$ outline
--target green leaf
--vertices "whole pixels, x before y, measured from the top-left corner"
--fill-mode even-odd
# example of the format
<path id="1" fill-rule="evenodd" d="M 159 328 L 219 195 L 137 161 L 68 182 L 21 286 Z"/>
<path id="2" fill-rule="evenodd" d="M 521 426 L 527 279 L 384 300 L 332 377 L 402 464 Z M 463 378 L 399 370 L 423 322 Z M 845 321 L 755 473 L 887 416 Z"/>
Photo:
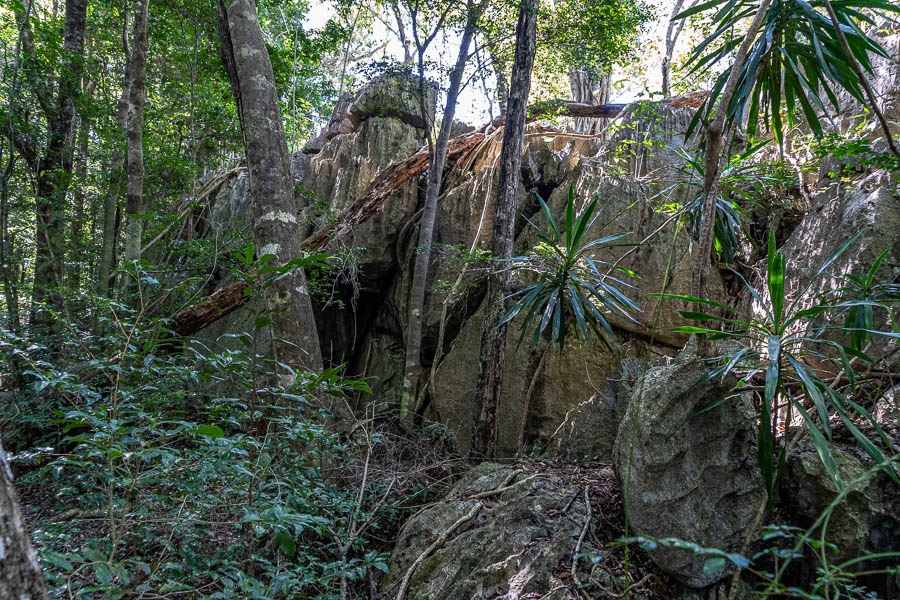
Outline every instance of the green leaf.
<path id="1" fill-rule="evenodd" d="M 280 548 L 287 556 L 292 557 L 295 555 L 296 549 L 296 541 L 293 535 L 288 531 L 284 529 L 280 529 L 276 534 L 275 539 Z"/>
<path id="2" fill-rule="evenodd" d="M 727 562 L 726 558 L 719 556 L 711 556 L 704 561 L 703 572 L 706 575 L 712 575 L 717 574 L 726 566 Z"/>
<path id="3" fill-rule="evenodd" d="M 224 437 L 224 431 L 220 427 L 213 425 L 205 424 L 197 427 L 193 430 L 195 434 L 201 435 L 207 437 L 214 439 L 219 439 Z"/>

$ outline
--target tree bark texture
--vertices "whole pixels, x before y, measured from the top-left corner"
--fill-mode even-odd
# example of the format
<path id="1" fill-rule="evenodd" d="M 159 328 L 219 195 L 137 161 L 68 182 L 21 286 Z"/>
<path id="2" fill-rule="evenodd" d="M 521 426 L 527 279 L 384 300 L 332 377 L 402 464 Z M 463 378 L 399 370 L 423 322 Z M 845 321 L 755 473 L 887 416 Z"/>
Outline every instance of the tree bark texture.
<path id="1" fill-rule="evenodd" d="M 77 153 L 74 166 L 74 176 L 76 180 L 76 185 L 72 195 L 73 207 L 73 214 L 69 230 L 69 248 L 78 254 L 84 250 L 84 241 L 82 237 L 82 232 L 86 218 L 86 199 L 85 190 L 86 186 L 89 143 L 89 136 L 91 128 L 90 120 L 83 116 L 79 119 L 79 125 L 77 141 Z M 80 285 L 82 274 L 82 261 L 77 260 L 72 262 L 67 273 L 68 282 L 67 286 L 71 289 L 77 289 Z M 83 95 L 88 98 L 92 97 L 95 86 L 95 81 L 91 80 L 84 85 Z"/>
<path id="2" fill-rule="evenodd" d="M 416 408 L 422 336 L 422 315 L 424 311 L 425 291 L 428 275 L 433 233 L 447 152 L 456 106 L 468 56 L 468 50 L 484 5 L 483 1 L 477 5 L 467 4 L 468 16 L 460 45 L 458 57 L 451 75 L 441 127 L 428 168 L 425 203 L 419 226 L 418 243 L 409 300 L 409 310 L 403 392 L 400 409 L 400 418 L 404 419 L 413 415 Z"/>
<path id="3" fill-rule="evenodd" d="M 506 124 L 502 144 L 497 199 L 491 251 L 493 260 L 507 259 L 512 257 L 518 191 L 527 108 L 536 43 L 537 0 L 523 0 L 517 25 L 515 58 L 511 76 Z M 506 327 L 500 325 L 511 283 L 511 271 L 504 269 L 489 276 L 486 295 L 482 305 L 485 306 L 481 340 L 481 355 L 475 401 L 472 453 L 474 457 L 492 457 L 496 451 L 499 401 L 501 391 Z"/>
<path id="4" fill-rule="evenodd" d="M 48 598 L 43 574 L 35 553 L 31 545 L 26 525 L 21 512 L 13 484 L 13 479 L 2 444 L 0 439 L 0 598 L 15 600 L 44 600 Z"/>
<path id="5" fill-rule="evenodd" d="M 248 166 L 250 191 L 254 204 L 254 234 L 257 256 L 273 255 L 272 264 L 282 265 L 302 255 L 297 223 L 297 207 L 294 199 L 287 143 L 271 64 L 261 31 L 254 0 L 227 0 L 227 7 L 219 0 L 218 9 L 223 40 L 223 53 L 229 53 L 233 70 L 230 74 L 239 108 Z M 294 369 L 321 370 L 323 362 L 311 303 L 303 270 L 296 267 L 265 290 L 266 305 L 270 312 L 272 337 L 284 342 L 273 341 L 271 356 Z M 284 383 L 293 383 L 293 376 L 289 373 L 281 373 Z"/>
<path id="6" fill-rule="evenodd" d="M 143 209 L 143 186 L 144 172 L 142 147 L 148 42 L 148 18 L 149 0 L 134 0 L 131 4 L 131 15 L 133 22 L 131 43 L 126 46 L 127 60 L 123 98 L 126 99 L 125 116 L 125 130 L 127 154 L 126 163 L 127 186 L 126 191 L 126 238 L 124 259 L 126 263 L 140 259 L 142 226 L 139 216 Z"/>
<path id="7" fill-rule="evenodd" d="M 44 156 L 37 165 L 36 250 L 32 299 L 32 321 L 36 326 L 50 327 L 53 321 L 51 311 L 62 311 L 63 298 L 55 288 L 62 284 L 65 238 L 64 213 L 66 198 L 73 169 L 73 128 L 75 124 L 75 99 L 79 94 L 86 22 L 86 0 L 66 0 L 63 40 L 63 58 L 58 81 L 58 93 L 55 103 L 47 103 L 43 106 L 48 122 L 48 140 Z"/>

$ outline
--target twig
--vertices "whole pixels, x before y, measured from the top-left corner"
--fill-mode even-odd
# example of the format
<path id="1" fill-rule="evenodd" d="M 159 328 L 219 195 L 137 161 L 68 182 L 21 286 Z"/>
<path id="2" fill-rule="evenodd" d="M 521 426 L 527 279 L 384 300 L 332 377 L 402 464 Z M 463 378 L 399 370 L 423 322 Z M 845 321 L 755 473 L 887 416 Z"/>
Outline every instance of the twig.
<path id="1" fill-rule="evenodd" d="M 410 580 L 416 568 L 435 550 L 447 540 L 451 534 L 463 525 L 475 518 L 480 509 L 484 506 L 482 502 L 476 502 L 466 514 L 455 522 L 436 539 L 425 551 L 420 554 L 409 568 L 403 578 L 395 600 L 404 600 Z"/>
<path id="2" fill-rule="evenodd" d="M 571 578 L 575 584 L 576 588 L 576 592 L 580 597 L 582 593 L 580 587 L 580 582 L 577 573 L 577 557 L 580 552 L 582 544 L 588 529 L 592 516 L 591 507 L 587 485 L 583 489 L 584 500 L 586 509 L 586 515 L 585 522 L 575 546 L 573 553 L 570 571 Z"/>
<path id="3" fill-rule="evenodd" d="M 482 499 L 501 494 L 536 478 L 538 476 L 535 474 L 512 484 L 501 487 L 495 489 L 482 492 L 471 495 L 467 498 L 470 500 Z M 517 475 L 517 472 L 513 473 Z"/>

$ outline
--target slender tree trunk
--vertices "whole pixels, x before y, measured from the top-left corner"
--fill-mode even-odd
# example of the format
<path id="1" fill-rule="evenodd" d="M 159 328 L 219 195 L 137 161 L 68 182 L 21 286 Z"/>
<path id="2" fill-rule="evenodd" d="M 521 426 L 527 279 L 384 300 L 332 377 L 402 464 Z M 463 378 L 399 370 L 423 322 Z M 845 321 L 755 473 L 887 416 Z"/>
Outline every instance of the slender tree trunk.
<path id="1" fill-rule="evenodd" d="M 27 528 L 20 509 L 13 483 L 12 473 L 7 462 L 5 452 L 0 438 L 0 597 L 12 600 L 46 600 L 48 596 L 42 571 L 30 542 Z"/>
<path id="2" fill-rule="evenodd" d="M 122 95 L 127 99 L 125 127 L 127 155 L 126 164 L 127 181 L 126 198 L 126 225 L 125 262 L 140 260 L 142 224 L 139 216 L 143 209 L 143 181 L 144 175 L 142 142 L 143 138 L 144 102 L 146 83 L 146 69 L 148 38 L 148 8 L 149 0 L 133 0 L 132 5 L 133 28 L 130 48 L 126 48 L 127 60 L 125 87 L 126 92 Z"/>
<path id="3" fill-rule="evenodd" d="M 124 174 L 123 169 L 125 161 L 124 149 L 119 148 L 114 151 L 114 156 L 109 177 L 109 185 L 103 205 L 103 219 L 101 253 L 96 284 L 97 296 L 106 297 L 110 295 L 113 267 L 115 260 L 118 230 L 117 223 L 117 214 L 119 206 L 119 200 L 123 194 L 124 182 Z"/>
<path id="4" fill-rule="evenodd" d="M 505 115 L 507 111 L 509 98 L 509 81 L 503 69 L 496 52 L 492 45 L 488 50 L 497 83 L 496 88 L 496 98 L 498 105 L 500 115 Z"/>
<path id="5" fill-rule="evenodd" d="M 83 116 L 80 120 L 79 132 L 77 139 L 77 154 L 75 162 L 74 173 L 76 184 L 72 194 L 73 202 L 73 211 L 69 234 L 69 249 L 79 257 L 84 247 L 82 232 L 86 218 L 86 198 L 85 189 L 86 185 L 89 138 L 91 124 L 89 119 Z M 67 272 L 67 288 L 76 289 L 80 286 L 84 261 L 79 259 L 72 261 Z M 96 83 L 92 80 L 85 85 L 84 95 L 88 97 L 92 95 Z"/>
<path id="6" fill-rule="evenodd" d="M 498 192 L 492 242 L 492 258 L 496 260 L 512 258 L 517 200 L 528 98 L 535 51 L 538 0 L 522 0 L 516 32 L 516 49 L 510 84 L 507 117 L 501 150 Z M 487 293 L 483 302 L 484 319 L 482 328 L 480 370 L 475 395 L 475 411 L 471 454 L 475 457 L 491 457 L 496 453 L 498 419 L 506 328 L 500 325 L 511 284 L 511 273 L 505 269 L 488 277 Z"/>
<path id="7" fill-rule="evenodd" d="M 766 15 L 771 0 L 762 0 L 751 24 L 738 51 L 716 108 L 712 122 L 707 127 L 706 133 L 704 183 L 702 203 L 702 215 L 699 239 L 692 270 L 692 287 L 697 298 L 706 298 L 708 277 L 712 267 L 711 256 L 721 159 L 720 155 L 723 145 L 723 134 L 729 105 L 736 89 L 741 70 L 746 58 Z"/>
<path id="8" fill-rule="evenodd" d="M 900 150 L 896 145 L 888 123 L 879 107 L 878 102 L 865 74 L 854 56 L 831 3 L 829 0 L 823 0 L 824 5 L 835 30 L 836 34 L 845 56 L 864 91 L 868 101 L 868 108 L 875 113 L 877 119 L 883 130 L 887 144 L 894 155 L 900 158 Z"/>
<path id="9" fill-rule="evenodd" d="M 434 225 L 436 217 L 438 198 L 441 190 L 444 167 L 457 103 L 472 38 L 483 8 L 484 2 L 474 5 L 470 2 L 467 7 L 468 13 L 466 24 L 460 44 L 458 57 L 451 75 L 439 136 L 432 152 L 432 158 L 428 170 L 425 203 L 419 229 L 418 245 L 409 301 L 409 313 L 404 381 L 400 412 L 400 419 L 411 419 L 416 408 L 415 403 L 417 397 L 422 336 L 422 320 Z M 423 99 L 423 118 L 426 116 Z"/>
<path id="10" fill-rule="evenodd" d="M 220 0 L 217 7 L 224 62 L 228 68 L 240 115 L 249 173 L 250 190 L 254 203 L 254 235 L 258 256 L 275 255 L 272 264 L 282 265 L 302 255 L 286 138 L 271 64 L 261 31 L 254 0 L 227 0 L 227 6 Z M 273 343 L 272 355 L 280 362 L 294 369 L 321 370 L 323 363 L 312 307 L 303 270 L 296 267 L 266 290 L 266 301 L 272 321 L 272 336 L 287 343 Z M 282 373 L 283 383 L 293 383 L 294 375 L 286 371 Z"/>
<path id="11" fill-rule="evenodd" d="M 109 177 L 109 185 L 103 208 L 103 227 L 100 263 L 98 267 L 97 290 L 98 297 L 110 297 L 114 279 L 112 275 L 116 260 L 118 237 L 120 225 L 120 199 L 126 189 L 126 144 L 120 139 L 115 142 Z M 118 103 L 117 118 L 119 129 L 124 133 L 127 127 L 128 87 L 124 86 Z M 125 33 L 127 41 L 128 22 L 128 14 L 126 13 Z M 126 55 L 126 71 L 128 61 Z"/>
<path id="12" fill-rule="evenodd" d="M 18 262 L 15 257 L 14 240 L 10 235 L 8 223 L 9 213 L 9 181 L 15 165 L 15 156 L 10 146 L 10 155 L 0 177 L 0 273 L 4 289 L 4 297 L 6 317 L 5 324 L 11 331 L 18 333 L 20 324 L 19 309 L 18 287 L 16 283 L 16 266 Z"/>
<path id="13" fill-rule="evenodd" d="M 664 42 L 665 48 L 661 66 L 662 82 L 662 92 L 664 96 L 669 96 L 671 92 L 670 88 L 671 66 L 671 62 L 674 51 L 675 44 L 685 25 L 686 19 L 680 19 L 677 24 L 674 18 L 680 13 L 685 0 L 676 0 L 672 10 L 666 33 Z M 696 4 L 696 0 L 691 5 Z"/>
<path id="14" fill-rule="evenodd" d="M 406 31 L 399 4 L 391 1 L 390 6 L 394 15 L 397 26 L 397 33 L 404 50 L 404 55 L 403 64 L 411 64 L 414 59 L 412 52 L 410 50 L 410 43 Z"/>
<path id="15" fill-rule="evenodd" d="M 36 247 L 32 301 L 32 324 L 48 328 L 53 322 L 52 311 L 61 312 L 63 300 L 57 288 L 62 284 L 65 242 L 64 214 L 67 194 L 72 172 L 72 131 L 75 120 L 75 99 L 79 93 L 86 21 L 86 0 L 66 0 L 63 51 L 63 65 L 60 71 L 56 111 L 48 115 L 49 137 L 46 151 L 37 174 Z"/>
<path id="16" fill-rule="evenodd" d="M 608 104 L 611 93 L 611 74 L 606 70 L 600 70 L 592 68 L 571 68 L 569 74 L 570 88 L 573 102 L 595 106 Z M 587 134 L 600 133 L 607 119 L 586 118 L 575 118 L 575 131 Z"/>

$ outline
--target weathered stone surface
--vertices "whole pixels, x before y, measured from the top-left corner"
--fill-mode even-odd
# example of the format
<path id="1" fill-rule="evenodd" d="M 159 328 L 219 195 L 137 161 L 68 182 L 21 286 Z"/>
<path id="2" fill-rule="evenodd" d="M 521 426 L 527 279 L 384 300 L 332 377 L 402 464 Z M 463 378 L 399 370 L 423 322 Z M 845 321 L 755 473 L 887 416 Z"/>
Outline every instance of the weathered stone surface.
<path id="1" fill-rule="evenodd" d="M 758 509 L 765 496 L 755 457 L 755 411 L 745 395 L 731 395 L 731 385 L 712 381 L 697 385 L 707 372 L 706 366 L 687 349 L 674 364 L 651 368 L 639 380 L 620 427 L 614 450 L 614 465 L 629 503 L 630 522 L 636 534 L 654 537 L 675 537 L 707 547 L 737 551 L 753 523 Z M 664 548 L 651 551 L 650 555 L 658 566 L 693 587 L 703 587 L 719 581 L 727 572 L 704 573 L 705 558 L 687 551 Z M 728 396 L 732 396 L 718 407 L 693 417 L 696 411 Z"/>
<path id="2" fill-rule="evenodd" d="M 644 351 L 654 322 L 660 327 L 655 341 L 676 348 L 684 344 L 684 336 L 663 331 L 686 323 L 676 314 L 685 304 L 646 296 L 646 292 L 689 293 L 691 253 L 687 235 L 676 236 L 667 215 L 656 211 L 657 197 L 674 180 L 681 157 L 677 154 L 691 111 L 650 105 L 627 110 L 613 136 L 593 139 L 535 125 L 529 128 L 523 156 L 519 211 L 544 227 L 537 196 L 544 198 L 558 218 L 562 218 L 570 184 L 581 207 L 597 197 L 600 215 L 589 238 L 621 231 L 632 231 L 627 241 L 646 243 L 626 255 L 617 266 L 639 273 L 642 279 L 628 279 L 637 289 L 623 289 L 643 309 L 631 319 L 610 317 L 618 332 L 613 354 L 598 345 L 572 344 L 562 355 L 549 350 L 544 366 L 530 385 L 544 346 L 531 353 L 527 342 L 515 353 L 516 328 L 510 334 L 501 416 L 501 453 L 516 453 L 526 397 L 531 386 L 523 439 L 526 444 L 544 444 L 575 407 L 588 402 L 616 371 L 621 359 Z M 496 164 L 502 137 L 497 130 L 469 155 L 448 168 L 434 231 L 435 244 L 423 317 L 423 366 L 427 371 L 436 360 L 440 365 L 427 399 L 432 404 L 425 416 L 441 419 L 457 432 L 460 450 L 467 449 L 480 343 L 480 313 L 487 262 L 473 261 L 460 278 L 460 257 L 489 248 L 496 193 Z M 324 356 L 337 364 L 348 363 L 347 373 L 378 377 L 379 401 L 395 399 L 395 384 L 401 381 L 409 284 L 415 259 L 421 182 L 410 181 L 384 202 L 384 209 L 327 250 L 341 255 L 346 275 L 323 300 L 342 300 L 344 309 L 331 304 L 317 314 Z M 422 144 L 421 132 L 396 117 L 366 116 L 353 132 L 322 140 L 317 153 L 295 155 L 292 170 L 301 195 L 298 234 L 304 236 L 334 218 L 361 196 L 380 170 L 414 153 Z M 608 460 L 613 427 L 600 412 L 593 413 L 592 422 L 603 423 L 607 435 L 585 445 L 576 444 L 575 454 Z M 521 218 L 516 226 L 516 252 L 525 253 L 538 241 L 534 231 Z M 226 222 L 240 220 L 247 204 L 231 201 L 220 209 Z M 597 252 L 594 258 L 611 266 L 630 249 L 616 248 Z M 361 92 L 359 97 L 397 93 L 397 89 L 378 81 Z M 232 330 L 239 322 L 232 320 L 210 329 L 211 334 Z M 376 361 L 371 358 L 369 344 L 380 349 Z M 527 284 L 526 278 L 516 277 L 515 286 Z M 575 433 L 588 443 L 591 434 Z M 443 328 L 443 348 L 436 348 Z"/>
<path id="3" fill-rule="evenodd" d="M 393 598 L 412 563 L 454 523 L 481 501 L 483 506 L 472 521 L 462 526 L 416 568 L 411 577 L 407 598 L 427 598 L 431 600 L 473 600 L 487 598 L 510 600 L 542 597 L 555 588 L 553 598 L 575 600 L 576 596 L 567 587 L 570 561 L 588 516 L 581 487 L 552 474 L 533 474 L 492 463 L 483 463 L 463 476 L 442 501 L 411 518 L 402 528 L 389 563 L 390 569 L 381 588 L 386 597 Z M 586 536 L 579 553 L 583 555 L 602 555 L 603 549 L 594 547 L 590 536 Z M 515 486 L 500 494 L 482 499 L 471 499 L 472 495 L 500 488 L 504 484 Z M 594 574 L 612 589 L 617 590 L 610 575 L 597 568 Z M 581 568 L 590 570 L 590 560 L 581 558 Z"/>
<path id="4" fill-rule="evenodd" d="M 425 104 L 426 114 L 424 120 L 419 100 L 419 78 L 402 73 L 390 73 L 375 78 L 362 87 L 350 105 L 347 114 L 347 118 L 353 126 L 357 126 L 365 120 L 372 117 L 391 117 L 417 128 L 422 129 L 430 127 L 434 119 L 436 96 L 436 87 L 428 81 L 424 83 Z"/>
<path id="5" fill-rule="evenodd" d="M 858 482 L 835 507 L 828 522 L 825 539 L 837 546 L 837 550 L 828 556 L 830 560 L 838 562 L 861 556 L 864 552 L 875 553 L 900 551 L 900 487 L 881 472 L 870 473 L 867 477 L 862 477 L 873 468 L 871 464 L 866 464 L 836 445 L 832 450 L 844 486 Z M 810 444 L 804 444 L 789 457 L 785 474 L 781 479 L 781 497 L 787 509 L 786 513 L 801 527 L 810 527 L 832 503 L 838 495 L 837 489 L 816 451 Z"/>
<path id="6" fill-rule="evenodd" d="M 562 457 L 572 460 L 595 460 L 611 462 L 613 449 L 619 426 L 634 390 L 634 385 L 642 372 L 641 358 L 629 357 L 621 361 L 619 369 L 612 378 L 606 378 L 598 384 L 595 393 L 585 402 L 578 405 L 568 413 L 551 447 Z"/>
<path id="7" fill-rule="evenodd" d="M 612 342 L 612 353 L 599 343 L 586 344 L 572 338 L 562 353 L 542 342 L 533 350 L 528 339 L 516 350 L 520 324 L 512 323 L 506 342 L 506 356 L 500 406 L 502 421 L 498 437 L 498 451 L 501 456 L 514 455 L 519 450 L 520 434 L 526 451 L 542 448 L 555 440 L 551 446 L 578 460 L 610 461 L 616 425 L 624 410 L 624 403 L 616 407 L 618 399 L 626 399 L 615 391 L 616 401 L 607 396 L 610 388 L 606 378 L 617 378 L 622 358 L 642 354 L 647 344 L 621 331 L 617 332 L 620 337 Z M 438 405 L 425 415 L 438 417 L 457 433 L 457 451 L 467 452 L 470 446 L 473 415 L 472 399 L 477 380 L 482 313 L 480 308 L 464 325 L 447 357 L 437 372 L 435 398 Z M 546 352 L 541 370 L 534 374 Z M 601 428 L 593 431 L 588 422 Z"/>
<path id="8" fill-rule="evenodd" d="M 842 244 L 858 235 L 852 246 L 840 256 L 810 288 L 806 296 L 809 305 L 816 295 L 845 285 L 830 275 L 851 274 L 863 277 L 882 251 L 891 249 L 879 268 L 875 281 L 881 283 L 896 281 L 900 272 L 900 196 L 896 195 L 897 175 L 880 170 L 857 176 L 843 182 L 825 177 L 819 183 L 820 192 L 813 198 L 813 207 L 786 242 L 782 250 L 786 260 L 786 296 L 795 295 L 806 286 L 812 276 L 832 253 Z M 872 348 L 866 352 L 876 360 L 887 356 L 895 368 L 900 363 L 900 353 L 895 352 L 899 341 L 876 335 Z M 889 331 L 887 311 L 875 309 L 876 328 Z"/>

